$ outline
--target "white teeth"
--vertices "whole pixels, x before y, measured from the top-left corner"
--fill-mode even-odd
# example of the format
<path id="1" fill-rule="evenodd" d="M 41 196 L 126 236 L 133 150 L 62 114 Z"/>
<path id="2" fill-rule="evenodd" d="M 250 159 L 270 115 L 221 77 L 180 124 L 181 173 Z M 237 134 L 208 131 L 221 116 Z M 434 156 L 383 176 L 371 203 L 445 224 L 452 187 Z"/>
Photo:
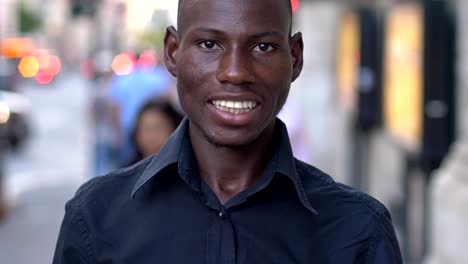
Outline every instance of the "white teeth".
<path id="1" fill-rule="evenodd" d="M 253 110 L 257 105 L 258 104 L 254 101 L 231 101 L 219 100 L 215 100 L 211 102 L 215 107 L 222 111 L 229 112 L 235 114 L 237 114 L 249 112 Z"/>

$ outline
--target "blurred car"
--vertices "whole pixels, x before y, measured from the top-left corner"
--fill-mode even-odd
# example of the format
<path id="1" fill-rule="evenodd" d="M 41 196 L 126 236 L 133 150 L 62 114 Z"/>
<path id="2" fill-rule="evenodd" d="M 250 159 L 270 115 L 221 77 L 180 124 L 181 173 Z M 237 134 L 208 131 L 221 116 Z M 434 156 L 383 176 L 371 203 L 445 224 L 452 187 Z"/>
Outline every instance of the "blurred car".
<path id="1" fill-rule="evenodd" d="M 4 135 L 7 146 L 14 151 L 20 149 L 28 139 L 30 134 L 30 129 L 28 119 L 30 111 L 30 103 L 28 99 L 19 93 L 8 91 L 0 91 L 0 123 L 4 128 Z"/>
<path id="2" fill-rule="evenodd" d="M 3 137 L 1 140 L 6 141 L 6 146 L 13 150 L 19 150 L 23 146 L 30 134 L 30 129 L 28 119 L 30 108 L 30 103 L 27 98 L 16 91 L 16 87 L 19 80 L 18 70 L 16 70 L 17 60 L 0 57 L 0 123 L 3 127 Z"/>
<path id="3" fill-rule="evenodd" d="M 3 113 L 2 114 L 1 102 L 0 105 L 0 177 L 1 179 L 2 170 L 1 172 L 2 167 L 3 149 L 5 142 L 6 144 L 7 139 L 6 126 L 6 122 L 2 122 L 1 120 Z M 1 182 L 0 185 L 1 187 Z"/>

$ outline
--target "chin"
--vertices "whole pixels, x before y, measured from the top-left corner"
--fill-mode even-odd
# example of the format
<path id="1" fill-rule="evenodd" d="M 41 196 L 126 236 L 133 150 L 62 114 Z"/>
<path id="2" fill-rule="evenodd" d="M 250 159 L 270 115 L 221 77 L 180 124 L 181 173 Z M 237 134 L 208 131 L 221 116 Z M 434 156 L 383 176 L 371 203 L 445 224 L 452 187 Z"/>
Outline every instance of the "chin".
<path id="1" fill-rule="evenodd" d="M 269 124 L 267 123 L 258 123 L 243 127 L 228 127 L 204 120 L 206 122 L 195 122 L 191 121 L 192 127 L 199 138 L 203 138 L 207 142 L 212 145 L 217 147 L 236 148 L 245 148 L 253 145 L 268 134 L 274 127 L 274 121 Z"/>
<path id="2" fill-rule="evenodd" d="M 204 136 L 207 141 L 212 144 L 219 147 L 234 148 L 244 148 L 250 146 L 256 142 L 260 138 L 260 133 L 249 133 L 251 134 L 237 132 L 233 133 L 225 132 L 219 133 L 204 133 Z"/>

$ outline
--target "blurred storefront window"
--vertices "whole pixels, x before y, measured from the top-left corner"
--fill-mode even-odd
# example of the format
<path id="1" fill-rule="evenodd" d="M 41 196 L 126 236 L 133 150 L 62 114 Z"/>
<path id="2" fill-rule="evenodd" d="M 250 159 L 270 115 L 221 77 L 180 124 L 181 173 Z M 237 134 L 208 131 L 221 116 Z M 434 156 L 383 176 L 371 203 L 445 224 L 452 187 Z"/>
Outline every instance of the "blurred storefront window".
<path id="1" fill-rule="evenodd" d="M 423 92 L 422 85 L 423 71 L 422 67 L 423 45 L 423 18 L 421 6 L 414 4 L 405 4 L 396 7 L 389 12 L 386 28 L 386 42 L 384 54 L 384 114 L 385 126 L 396 140 L 411 151 L 416 151 L 420 148 L 422 131 L 422 108 Z"/>
<path id="2" fill-rule="evenodd" d="M 356 98 L 357 96 L 356 91 L 358 82 L 359 70 L 359 58 L 360 36 L 359 19 L 356 13 L 349 11 L 343 15 L 340 26 L 339 37 L 339 41 L 337 55 L 337 79 L 339 92 L 338 99 L 341 107 L 347 111 L 354 111 L 356 106 Z"/>

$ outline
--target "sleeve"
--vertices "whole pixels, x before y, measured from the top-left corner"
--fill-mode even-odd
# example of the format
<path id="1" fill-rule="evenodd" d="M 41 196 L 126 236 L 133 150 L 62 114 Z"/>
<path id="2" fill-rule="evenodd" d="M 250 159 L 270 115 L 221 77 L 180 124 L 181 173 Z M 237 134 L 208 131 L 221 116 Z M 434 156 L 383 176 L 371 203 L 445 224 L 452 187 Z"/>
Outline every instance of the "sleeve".
<path id="1" fill-rule="evenodd" d="M 80 205 L 77 197 L 68 202 L 65 208 L 65 214 L 60 231 L 53 260 L 53 264 L 79 264 L 84 263 L 88 264 L 93 263 L 91 260 L 91 246 L 89 242 L 89 232 L 84 222 L 80 209 Z"/>
<path id="2" fill-rule="evenodd" d="M 378 217 L 375 233 L 369 251 L 367 264 L 402 264 L 403 262 L 401 254 L 400 249 L 391 220 L 390 215 L 386 209 L 384 213 Z"/>

